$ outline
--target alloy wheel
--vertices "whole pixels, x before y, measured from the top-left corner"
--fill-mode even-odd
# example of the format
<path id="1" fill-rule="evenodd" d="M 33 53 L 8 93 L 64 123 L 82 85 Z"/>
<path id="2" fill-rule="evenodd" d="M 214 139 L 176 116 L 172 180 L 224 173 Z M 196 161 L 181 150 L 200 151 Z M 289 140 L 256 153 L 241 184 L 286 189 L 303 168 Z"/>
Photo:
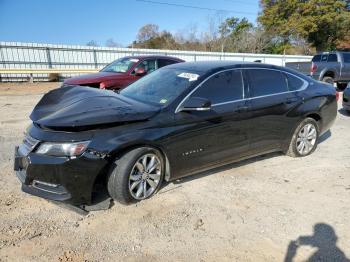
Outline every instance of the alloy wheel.
<path id="1" fill-rule="evenodd" d="M 316 128 L 313 124 L 309 123 L 304 126 L 301 129 L 298 134 L 298 136 L 296 142 L 296 146 L 298 153 L 302 155 L 306 155 L 311 152 L 314 148 L 316 143 L 317 137 L 317 132 Z"/>
<path id="2" fill-rule="evenodd" d="M 133 198 L 140 200 L 147 198 L 155 192 L 159 185 L 161 178 L 162 167 L 161 162 L 158 156 L 154 154 L 150 153 L 151 154 L 146 154 L 140 157 L 136 162 L 133 167 L 129 176 L 129 190 Z"/>

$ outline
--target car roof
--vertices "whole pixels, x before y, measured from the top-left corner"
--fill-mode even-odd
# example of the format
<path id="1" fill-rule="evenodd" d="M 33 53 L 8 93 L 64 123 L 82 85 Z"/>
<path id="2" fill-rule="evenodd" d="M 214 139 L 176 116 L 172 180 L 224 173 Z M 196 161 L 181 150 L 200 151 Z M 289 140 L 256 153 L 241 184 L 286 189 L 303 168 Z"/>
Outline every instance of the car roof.
<path id="1" fill-rule="evenodd" d="M 179 63 L 170 65 L 165 68 L 179 69 L 183 70 L 187 70 L 191 72 L 196 72 L 205 75 L 228 69 L 241 68 L 255 68 L 274 69 L 290 73 L 306 80 L 309 80 L 309 77 L 295 70 L 285 67 L 257 62 L 233 61 L 223 61 L 217 60 L 219 61 L 209 61 L 187 62 Z"/>
<path id="2" fill-rule="evenodd" d="M 152 58 L 161 59 L 169 59 L 179 61 L 185 61 L 181 59 L 176 57 L 161 55 L 141 55 L 139 56 L 127 56 L 123 57 L 126 58 L 143 59 Z"/>
<path id="3" fill-rule="evenodd" d="M 252 67 L 250 66 L 259 67 L 270 68 L 275 66 L 267 64 L 239 61 L 223 61 L 217 60 L 219 61 L 205 61 L 191 62 L 187 62 L 176 64 L 174 64 L 167 67 L 170 68 L 176 68 L 186 70 L 201 72 L 205 72 L 209 71 L 227 69 L 240 67 L 245 66 Z"/>

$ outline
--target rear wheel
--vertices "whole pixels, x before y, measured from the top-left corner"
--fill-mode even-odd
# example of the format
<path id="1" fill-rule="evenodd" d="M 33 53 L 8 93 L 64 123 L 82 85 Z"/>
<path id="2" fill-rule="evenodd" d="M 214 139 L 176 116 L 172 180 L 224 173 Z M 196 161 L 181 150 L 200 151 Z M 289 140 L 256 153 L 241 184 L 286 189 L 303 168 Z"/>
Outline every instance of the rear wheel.
<path id="1" fill-rule="evenodd" d="M 306 118 L 299 124 L 294 133 L 291 140 L 288 151 L 287 150 L 287 155 L 294 157 L 301 157 L 309 155 L 314 152 L 317 147 L 318 140 L 319 134 L 319 130 L 318 123 L 312 118 Z"/>
<path id="2" fill-rule="evenodd" d="M 115 200 L 121 203 L 126 204 L 133 203 L 150 197 L 159 190 L 164 176 L 164 161 L 162 156 L 156 149 L 145 147 L 141 147 L 128 152 L 115 162 L 115 165 L 111 168 L 107 183 L 110 196 Z"/>
<path id="3" fill-rule="evenodd" d="M 334 79 L 331 77 L 327 76 L 323 78 L 322 81 L 328 83 L 332 85 L 334 85 Z"/>

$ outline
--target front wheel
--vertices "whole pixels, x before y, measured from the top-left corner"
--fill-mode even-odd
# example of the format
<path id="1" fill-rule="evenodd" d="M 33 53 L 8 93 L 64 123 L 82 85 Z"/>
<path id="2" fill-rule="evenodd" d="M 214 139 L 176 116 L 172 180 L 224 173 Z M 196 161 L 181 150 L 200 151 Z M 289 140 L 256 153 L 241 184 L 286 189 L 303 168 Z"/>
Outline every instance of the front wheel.
<path id="1" fill-rule="evenodd" d="M 159 190 L 164 176 L 165 167 L 163 158 L 159 151 L 152 148 L 142 147 L 130 151 L 114 162 L 114 164 L 109 173 L 107 185 L 110 196 L 115 200 L 121 203 L 126 204 L 133 203 L 150 197 Z"/>
<path id="2" fill-rule="evenodd" d="M 301 157 L 309 155 L 315 151 L 317 147 L 318 140 L 319 134 L 319 130 L 318 123 L 314 119 L 310 118 L 306 118 L 300 123 L 294 132 L 288 150 L 287 155 L 294 157 Z"/>

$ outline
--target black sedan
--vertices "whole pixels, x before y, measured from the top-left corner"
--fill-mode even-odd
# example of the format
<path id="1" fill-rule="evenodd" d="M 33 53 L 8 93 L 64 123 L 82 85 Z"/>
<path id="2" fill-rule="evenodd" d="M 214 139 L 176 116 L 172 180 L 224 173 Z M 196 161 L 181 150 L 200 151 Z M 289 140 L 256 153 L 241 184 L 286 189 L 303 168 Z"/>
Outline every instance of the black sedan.
<path id="1" fill-rule="evenodd" d="M 53 200 L 62 201 L 76 205 L 90 204 L 93 192 L 98 184 L 106 187 L 111 197 L 122 203 L 130 203 L 149 198 L 159 189 L 163 181 L 169 181 L 232 162 L 275 151 L 281 151 L 293 157 L 307 156 L 316 149 L 319 136 L 330 129 L 336 117 L 337 107 L 335 91 L 332 87 L 285 68 L 257 63 L 227 62 L 180 63 L 162 68 L 134 83 L 118 93 L 81 87 L 64 87 L 50 92 L 44 96 L 34 109 L 30 117 L 33 122 L 28 128 L 23 143 L 16 148 L 15 169 L 25 192 Z"/>

